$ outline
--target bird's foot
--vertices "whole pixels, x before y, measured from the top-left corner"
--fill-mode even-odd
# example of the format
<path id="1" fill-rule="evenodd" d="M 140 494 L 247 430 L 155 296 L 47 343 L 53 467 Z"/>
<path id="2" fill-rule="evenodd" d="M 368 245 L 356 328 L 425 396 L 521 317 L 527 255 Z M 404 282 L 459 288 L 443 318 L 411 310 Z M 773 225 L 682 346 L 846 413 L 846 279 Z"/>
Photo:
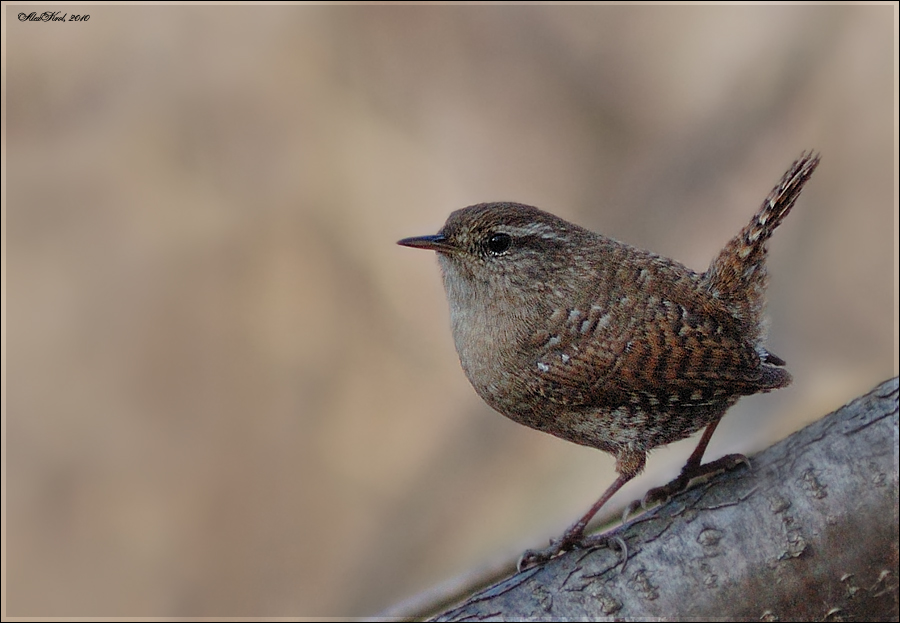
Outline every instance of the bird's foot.
<path id="1" fill-rule="evenodd" d="M 517 568 L 520 572 L 548 561 L 553 558 L 567 551 L 577 549 L 580 545 L 584 537 L 583 533 L 572 534 L 571 530 L 565 533 L 562 537 L 550 540 L 550 545 L 546 548 L 538 550 L 526 550 L 519 559 L 517 564 Z"/>
<path id="2" fill-rule="evenodd" d="M 623 552 L 623 557 L 627 562 L 627 546 L 623 538 L 617 535 L 602 534 L 587 536 L 583 535 L 583 530 L 572 530 L 571 528 L 558 539 L 551 539 L 549 547 L 539 550 L 528 550 L 523 553 L 517 564 L 517 568 L 520 572 L 546 562 L 568 551 L 579 549 L 591 549 L 614 544 Z"/>
<path id="3" fill-rule="evenodd" d="M 730 454 L 708 463 L 696 466 L 686 465 L 679 476 L 668 484 L 651 489 L 644 495 L 642 499 L 633 501 L 625 510 L 623 514 L 623 523 L 627 523 L 627 518 L 638 510 L 646 510 L 656 504 L 666 502 L 674 496 L 712 478 L 717 475 L 733 469 L 739 465 L 744 464 L 751 469 L 751 465 L 746 456 L 739 454 Z"/>

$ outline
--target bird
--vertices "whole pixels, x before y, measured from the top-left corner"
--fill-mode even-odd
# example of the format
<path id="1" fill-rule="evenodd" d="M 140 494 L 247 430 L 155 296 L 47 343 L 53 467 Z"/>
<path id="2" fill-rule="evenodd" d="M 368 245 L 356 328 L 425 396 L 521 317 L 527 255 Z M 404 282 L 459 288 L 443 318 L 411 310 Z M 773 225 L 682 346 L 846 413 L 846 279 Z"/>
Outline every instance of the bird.
<path id="1" fill-rule="evenodd" d="M 545 549 L 525 552 L 519 563 L 520 569 L 543 562 L 566 551 L 596 543 L 584 536 L 587 524 L 622 486 L 642 472 L 649 450 L 704 432 L 677 479 L 648 493 L 642 501 L 653 503 L 686 488 L 691 479 L 747 461 L 742 455 L 729 455 L 703 465 L 704 453 L 724 413 L 743 396 L 773 391 L 792 383 L 784 361 L 765 346 L 766 243 L 794 205 L 820 160 L 819 154 L 804 152 L 785 173 L 747 225 L 720 250 L 705 272 L 698 273 L 675 261 L 595 233 L 535 207 L 513 202 L 481 203 L 452 212 L 438 234 L 401 239 L 397 244 L 437 253 L 450 310 L 452 334 L 462 369 L 478 395 L 494 410 L 522 425 L 614 455 L 617 476 L 593 506 Z"/>

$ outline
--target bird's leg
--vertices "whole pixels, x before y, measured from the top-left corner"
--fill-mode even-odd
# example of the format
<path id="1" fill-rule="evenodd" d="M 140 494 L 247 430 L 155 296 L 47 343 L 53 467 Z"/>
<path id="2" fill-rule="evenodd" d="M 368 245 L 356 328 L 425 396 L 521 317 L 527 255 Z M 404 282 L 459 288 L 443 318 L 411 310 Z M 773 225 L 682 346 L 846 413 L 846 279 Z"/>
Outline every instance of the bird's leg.
<path id="1" fill-rule="evenodd" d="M 649 490 L 640 501 L 632 502 L 623 515 L 623 523 L 627 516 L 639 508 L 647 508 L 655 503 L 662 502 L 687 489 L 691 482 L 696 479 L 720 473 L 732 469 L 742 463 L 750 466 L 749 460 L 742 454 L 730 454 L 702 465 L 702 458 L 713 434 L 721 420 L 721 416 L 706 427 L 697 446 L 689 458 L 678 477 L 666 485 Z"/>
<path id="2" fill-rule="evenodd" d="M 550 546 L 542 550 L 528 550 L 519 558 L 518 567 L 520 571 L 532 566 L 546 561 L 564 552 L 586 546 L 586 541 L 584 533 L 588 524 L 596 514 L 620 488 L 637 475 L 643 468 L 646 456 L 643 452 L 622 451 L 617 457 L 616 469 L 619 474 L 616 479 L 584 515 L 567 529 L 560 538 L 551 540 Z M 592 541 L 588 546 L 592 547 L 606 540 L 601 539 Z"/>

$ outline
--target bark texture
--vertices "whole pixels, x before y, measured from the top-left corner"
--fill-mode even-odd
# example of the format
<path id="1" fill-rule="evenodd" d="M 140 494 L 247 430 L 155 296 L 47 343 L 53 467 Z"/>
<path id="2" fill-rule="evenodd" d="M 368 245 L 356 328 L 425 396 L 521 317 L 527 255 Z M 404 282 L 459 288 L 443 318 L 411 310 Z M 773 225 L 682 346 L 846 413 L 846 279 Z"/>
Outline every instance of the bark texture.
<path id="1" fill-rule="evenodd" d="M 894 378 L 752 458 L 753 471 L 740 467 L 681 494 L 613 532 L 627 543 L 628 557 L 624 567 L 622 553 L 614 547 L 570 552 L 538 567 L 514 575 L 474 595 L 460 605 L 435 617 L 437 621 L 484 620 L 565 620 L 656 619 L 898 621 L 898 378 Z"/>

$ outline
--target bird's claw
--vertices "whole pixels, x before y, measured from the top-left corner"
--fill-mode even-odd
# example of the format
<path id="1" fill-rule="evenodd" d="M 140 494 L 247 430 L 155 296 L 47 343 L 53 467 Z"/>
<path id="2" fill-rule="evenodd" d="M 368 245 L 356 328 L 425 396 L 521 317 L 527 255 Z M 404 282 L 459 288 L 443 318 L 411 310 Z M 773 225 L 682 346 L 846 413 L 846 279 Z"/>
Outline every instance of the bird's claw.
<path id="1" fill-rule="evenodd" d="M 717 475 L 733 469 L 739 465 L 743 464 L 751 468 L 750 460 L 745 456 L 740 454 L 729 454 L 711 462 L 694 467 L 686 466 L 678 477 L 665 485 L 651 489 L 639 500 L 635 500 L 628 505 L 623 513 L 623 523 L 627 523 L 628 517 L 638 510 L 646 510 L 656 504 L 665 503 L 676 495 L 689 489 L 700 482 L 704 482 Z"/>
<path id="2" fill-rule="evenodd" d="M 551 539 L 550 544 L 547 548 L 536 550 L 526 550 L 519 559 L 517 565 L 518 572 L 520 572 L 548 561 L 553 558 L 565 552 L 577 548 L 580 544 L 580 540 L 572 542 L 564 536 L 558 539 Z"/>
<path id="3" fill-rule="evenodd" d="M 526 550 L 518 560 L 517 568 L 520 572 L 546 562 L 566 552 L 581 549 L 592 549 L 610 545 L 614 543 L 623 553 L 624 562 L 627 562 L 628 554 L 627 544 L 623 538 L 617 535 L 598 534 L 587 537 L 583 535 L 565 535 L 558 539 L 552 539 L 548 547 L 541 550 Z"/>

